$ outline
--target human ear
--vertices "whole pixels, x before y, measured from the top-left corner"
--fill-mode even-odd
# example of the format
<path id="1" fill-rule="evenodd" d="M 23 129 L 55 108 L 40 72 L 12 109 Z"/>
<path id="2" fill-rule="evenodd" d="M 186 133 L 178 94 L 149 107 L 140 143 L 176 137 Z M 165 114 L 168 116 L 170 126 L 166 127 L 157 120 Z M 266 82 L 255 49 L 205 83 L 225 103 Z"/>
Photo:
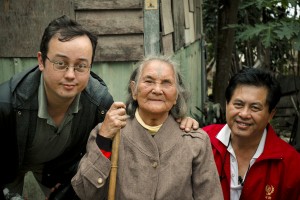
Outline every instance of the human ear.
<path id="1" fill-rule="evenodd" d="M 135 101 L 136 99 L 136 94 L 135 85 L 135 81 L 131 81 L 130 84 L 131 91 L 132 97 Z"/>
<path id="2" fill-rule="evenodd" d="M 40 52 L 38 52 L 37 55 L 39 69 L 41 71 L 45 70 L 44 69 L 44 63 L 42 57 L 42 53 Z"/>

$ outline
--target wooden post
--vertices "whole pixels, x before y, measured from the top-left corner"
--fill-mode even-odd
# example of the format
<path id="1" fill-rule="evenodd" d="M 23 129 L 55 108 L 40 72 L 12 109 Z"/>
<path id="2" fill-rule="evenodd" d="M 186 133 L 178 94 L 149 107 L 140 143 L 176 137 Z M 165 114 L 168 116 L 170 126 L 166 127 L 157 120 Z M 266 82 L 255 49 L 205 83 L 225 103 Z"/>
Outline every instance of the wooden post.
<path id="1" fill-rule="evenodd" d="M 111 164 L 110 180 L 109 185 L 108 196 L 108 200 L 115 200 L 116 182 L 117 178 L 118 162 L 118 155 L 120 139 L 120 131 L 118 131 L 116 135 L 114 137 L 112 147 Z"/>

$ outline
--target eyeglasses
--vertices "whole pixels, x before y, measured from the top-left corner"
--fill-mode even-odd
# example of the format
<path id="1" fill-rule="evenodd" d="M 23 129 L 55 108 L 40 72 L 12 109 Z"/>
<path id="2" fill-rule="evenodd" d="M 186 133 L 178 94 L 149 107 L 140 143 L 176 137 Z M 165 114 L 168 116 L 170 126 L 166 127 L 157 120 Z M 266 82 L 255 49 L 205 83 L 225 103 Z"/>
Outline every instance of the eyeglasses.
<path id="1" fill-rule="evenodd" d="M 68 64 L 63 61 L 54 61 L 50 60 L 46 55 L 46 59 L 48 59 L 53 65 L 53 69 L 57 71 L 66 72 L 71 67 Z M 87 73 L 90 69 L 90 65 L 89 67 L 86 63 L 79 63 L 74 65 L 73 64 L 74 71 L 78 73 L 76 74 L 83 74 Z"/>

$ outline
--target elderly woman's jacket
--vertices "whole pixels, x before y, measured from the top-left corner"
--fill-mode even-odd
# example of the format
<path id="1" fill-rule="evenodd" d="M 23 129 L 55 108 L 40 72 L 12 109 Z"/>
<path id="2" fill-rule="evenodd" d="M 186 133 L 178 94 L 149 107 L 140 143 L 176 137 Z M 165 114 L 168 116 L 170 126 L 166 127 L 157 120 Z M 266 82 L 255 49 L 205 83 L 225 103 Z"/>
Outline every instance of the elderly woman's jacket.
<path id="1" fill-rule="evenodd" d="M 117 174 L 116 199 L 123 200 L 145 200 L 150 199 L 165 200 L 214 199 L 219 200 L 223 199 L 219 178 L 217 173 L 209 139 L 206 133 L 200 129 L 195 132 L 186 133 L 179 129 L 179 125 L 170 115 L 163 125 L 153 138 L 135 119 L 136 118 L 127 120 L 127 125 L 121 131 L 121 137 L 119 149 L 119 158 Z M 79 167 L 78 172 L 72 180 L 72 184 L 78 196 L 83 200 L 90 199 L 106 199 L 109 182 L 109 175 L 111 167 L 111 162 L 100 151 L 95 141 L 96 135 L 96 130 L 94 129 L 91 134 L 87 147 L 87 152 L 81 161 Z"/>

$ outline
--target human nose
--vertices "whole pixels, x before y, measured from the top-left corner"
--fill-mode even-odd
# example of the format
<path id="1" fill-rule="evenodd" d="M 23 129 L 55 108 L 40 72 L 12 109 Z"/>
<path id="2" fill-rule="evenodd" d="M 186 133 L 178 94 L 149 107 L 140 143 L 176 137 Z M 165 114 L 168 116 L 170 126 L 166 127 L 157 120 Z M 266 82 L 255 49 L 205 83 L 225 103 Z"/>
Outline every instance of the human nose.
<path id="1" fill-rule="evenodd" d="M 244 106 L 241 110 L 240 108 L 239 116 L 244 118 L 248 118 L 250 115 L 251 114 L 251 110 L 249 108 L 245 107 Z"/>
<path id="2" fill-rule="evenodd" d="M 154 84 L 152 91 L 152 93 L 158 94 L 162 94 L 163 93 L 161 85 L 159 83 L 155 83 L 157 84 Z"/>
<path id="3" fill-rule="evenodd" d="M 66 69 L 65 76 L 70 77 L 75 77 L 75 68 L 72 66 L 68 66 Z"/>

